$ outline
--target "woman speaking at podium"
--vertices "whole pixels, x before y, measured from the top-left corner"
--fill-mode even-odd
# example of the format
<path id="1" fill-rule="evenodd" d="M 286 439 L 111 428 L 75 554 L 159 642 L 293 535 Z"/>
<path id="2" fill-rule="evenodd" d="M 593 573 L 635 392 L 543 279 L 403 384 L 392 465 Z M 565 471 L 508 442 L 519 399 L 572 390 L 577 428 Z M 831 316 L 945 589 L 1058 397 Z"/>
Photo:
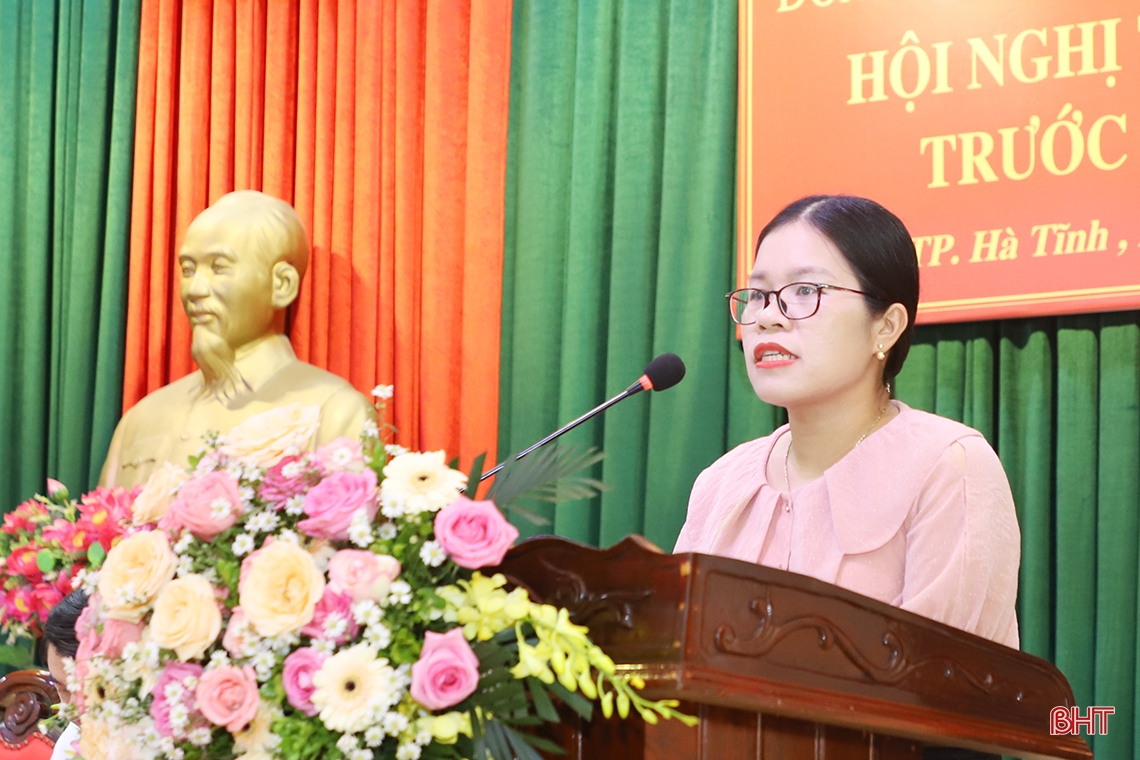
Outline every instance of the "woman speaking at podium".
<path id="1" fill-rule="evenodd" d="M 899 219 L 874 201 L 848 196 L 815 196 L 796 201 L 778 214 L 761 232 L 749 285 L 728 295 L 732 318 L 740 325 L 749 379 L 761 400 L 787 409 L 789 424 L 762 438 L 738 446 L 706 469 L 696 480 L 676 549 L 731 557 L 808 575 L 1016 648 L 1019 640 L 1015 608 L 1021 538 L 1008 482 L 998 457 L 978 430 L 892 401 L 889 386 L 903 365 L 913 338 L 919 291 L 918 261 L 910 235 Z"/>

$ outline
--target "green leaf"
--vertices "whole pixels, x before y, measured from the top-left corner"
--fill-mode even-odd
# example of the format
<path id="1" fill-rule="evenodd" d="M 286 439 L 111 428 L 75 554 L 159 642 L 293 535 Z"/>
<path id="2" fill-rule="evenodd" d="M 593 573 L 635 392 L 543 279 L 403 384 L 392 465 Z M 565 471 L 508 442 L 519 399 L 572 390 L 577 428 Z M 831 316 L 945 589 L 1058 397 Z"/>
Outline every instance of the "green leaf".
<path id="1" fill-rule="evenodd" d="M 106 552 L 98 541 L 90 545 L 87 553 L 89 564 L 92 569 L 98 569 L 106 557 Z"/>
<path id="2" fill-rule="evenodd" d="M 508 457 L 506 466 L 497 476 L 487 497 L 502 508 L 521 498 L 529 498 L 556 503 L 569 500 L 589 498 L 606 489 L 605 485 L 596 479 L 579 476 L 571 477 L 576 473 L 600 461 L 605 455 L 593 447 L 581 452 L 575 447 L 563 447 L 553 445 L 539 450 L 519 460 L 513 455 Z"/>
<path id="3" fill-rule="evenodd" d="M 571 692 L 559 683 L 556 681 L 546 687 L 557 696 L 571 709 L 588 722 L 592 720 L 593 710 L 593 704 L 587 699 L 577 692 Z"/>
<path id="4" fill-rule="evenodd" d="M 16 669 L 25 669 L 33 666 L 34 658 L 32 652 L 24 648 L 18 646 L 0 645 L 0 665 L 4 665 Z"/>
<path id="5" fill-rule="evenodd" d="M 50 550 L 46 549 L 41 549 L 37 554 L 37 568 L 43 573 L 49 573 L 56 567 L 56 558 Z"/>
<path id="6" fill-rule="evenodd" d="M 551 524 L 551 520 L 530 510 L 514 504 L 510 504 L 505 507 L 508 512 L 513 512 L 526 519 L 536 526 L 546 526 Z"/>
<path id="7" fill-rule="evenodd" d="M 503 732 L 517 760 L 543 760 L 542 756 L 514 730 L 504 725 Z"/>
<path id="8" fill-rule="evenodd" d="M 566 751 L 563 747 L 548 739 L 530 734 L 524 733 L 520 733 L 521 738 L 529 744 L 539 749 L 552 754 L 561 755 L 565 755 Z"/>
<path id="9" fill-rule="evenodd" d="M 484 741 L 494 760 L 514 760 L 514 756 L 511 751 L 510 744 L 507 738 L 505 728 L 501 722 L 496 719 L 487 720 Z"/>
<path id="10" fill-rule="evenodd" d="M 529 677 L 526 679 L 535 709 L 537 715 L 544 720 L 554 723 L 560 722 L 560 718 L 545 688 L 545 684 L 535 677 Z"/>
<path id="11" fill-rule="evenodd" d="M 465 496 L 470 499 L 474 500 L 481 481 L 482 469 L 486 456 L 485 452 L 478 455 L 473 462 L 468 478 Z"/>

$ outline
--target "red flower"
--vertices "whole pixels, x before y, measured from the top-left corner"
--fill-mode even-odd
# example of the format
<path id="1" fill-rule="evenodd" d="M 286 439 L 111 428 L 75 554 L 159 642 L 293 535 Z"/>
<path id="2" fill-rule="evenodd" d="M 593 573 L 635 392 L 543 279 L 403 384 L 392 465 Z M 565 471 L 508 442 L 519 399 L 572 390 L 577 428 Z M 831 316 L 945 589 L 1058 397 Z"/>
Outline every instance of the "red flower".
<path id="1" fill-rule="evenodd" d="M 46 516 L 46 507 L 34 500 L 29 500 L 20 504 L 12 511 L 4 515 L 4 524 L 0 530 L 9 535 L 17 535 L 30 532 L 34 530 L 36 518 Z"/>
<path id="2" fill-rule="evenodd" d="M 52 583 L 54 587 L 60 593 L 61 597 L 71 593 L 74 589 L 73 578 L 80 565 L 77 564 L 63 569 Z"/>
<path id="3" fill-rule="evenodd" d="M 100 487 L 83 496 L 79 505 L 80 518 L 76 527 L 92 535 L 88 545 L 97 539 L 105 551 L 110 551 L 116 539 L 122 536 L 132 517 L 132 505 L 140 490 L 137 486 L 129 492 L 118 486 L 111 489 Z"/>
<path id="4" fill-rule="evenodd" d="M 28 545 L 14 549 L 6 561 L 6 568 L 10 575 L 24 578 L 32 584 L 39 583 L 44 577 L 37 564 L 37 557 L 40 547 L 33 545 Z"/>
<path id="5" fill-rule="evenodd" d="M 21 585 L 8 592 L 5 599 L 7 609 L 10 616 L 21 622 L 27 622 L 35 615 L 36 600 L 31 588 L 25 585 Z"/>
<path id="6" fill-rule="evenodd" d="M 53 585 L 45 582 L 36 585 L 32 591 L 36 602 L 36 612 L 41 622 L 46 622 L 51 609 L 62 600 L 64 595 Z"/>
<path id="7" fill-rule="evenodd" d="M 62 518 L 56 518 L 51 526 L 45 527 L 42 534 L 42 538 L 44 542 L 56 542 L 66 550 L 70 551 L 70 542 L 77 530 L 76 524 Z"/>

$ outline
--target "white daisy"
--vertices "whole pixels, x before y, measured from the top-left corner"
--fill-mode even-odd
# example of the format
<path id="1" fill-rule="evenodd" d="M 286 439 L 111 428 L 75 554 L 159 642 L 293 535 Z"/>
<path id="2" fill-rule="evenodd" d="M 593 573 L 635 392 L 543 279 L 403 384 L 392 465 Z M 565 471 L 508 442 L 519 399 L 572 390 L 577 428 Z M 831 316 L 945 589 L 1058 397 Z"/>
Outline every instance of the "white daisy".
<path id="1" fill-rule="evenodd" d="M 304 495 L 299 494 L 288 498 L 285 503 L 285 513 L 291 516 L 297 516 L 303 513 L 305 499 Z"/>
<path id="2" fill-rule="evenodd" d="M 395 755 L 397 760 L 418 760 L 422 753 L 422 749 L 420 745 L 413 743 L 400 745 Z"/>
<path id="3" fill-rule="evenodd" d="M 370 726 L 364 733 L 364 741 L 367 747 L 374 748 L 379 746 L 383 743 L 385 736 L 385 731 L 379 726 Z"/>
<path id="4" fill-rule="evenodd" d="M 320 712 L 320 717 L 325 726 L 332 731 L 355 733 L 367 729 L 375 706 L 389 707 L 400 695 L 391 688 L 393 671 L 386 658 L 377 658 L 373 648 L 359 643 L 330 656 L 312 676 L 313 690 L 312 703 Z"/>
<path id="5" fill-rule="evenodd" d="M 412 599 L 412 588 L 406 581 L 398 580 L 390 584 L 388 600 L 389 604 L 409 604 Z"/>
<path id="6" fill-rule="evenodd" d="M 385 477 L 381 485 L 380 496 L 383 506 L 398 506 L 406 514 L 418 514 L 425 511 L 437 511 L 455 500 L 466 485 L 467 476 L 446 466 L 444 451 L 422 453 L 410 453 L 395 457 L 383 469 Z"/>
<path id="7" fill-rule="evenodd" d="M 367 513 L 364 509 L 359 509 L 354 512 L 351 524 L 348 531 L 348 537 L 351 542 L 357 546 L 363 548 L 371 544 L 373 540 L 373 534 L 371 528 L 371 522 Z"/>
<path id="8" fill-rule="evenodd" d="M 430 567 L 438 567 L 447 559 L 447 555 L 440 543 L 434 540 L 426 542 L 421 548 L 420 556 L 424 563 Z"/>
<path id="9" fill-rule="evenodd" d="M 389 629 L 381 623 L 377 623 L 366 627 L 363 636 L 365 642 L 380 650 L 387 648 L 391 642 L 391 633 Z"/>
<path id="10" fill-rule="evenodd" d="M 254 550 L 255 544 L 253 539 L 249 534 L 243 533 L 237 536 L 234 541 L 231 548 L 235 556 L 242 556 Z"/>

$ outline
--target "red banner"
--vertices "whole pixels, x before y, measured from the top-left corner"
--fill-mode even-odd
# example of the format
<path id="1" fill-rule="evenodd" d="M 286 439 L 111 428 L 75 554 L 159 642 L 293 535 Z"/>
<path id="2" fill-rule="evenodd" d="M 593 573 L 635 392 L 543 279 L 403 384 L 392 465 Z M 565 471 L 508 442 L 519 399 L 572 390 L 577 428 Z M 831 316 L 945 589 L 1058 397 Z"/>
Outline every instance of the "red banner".
<path id="1" fill-rule="evenodd" d="M 873 198 L 900 216 L 914 237 L 920 265 L 922 297 L 917 321 L 928 323 L 1140 308 L 1140 16 L 1134 0 L 741 0 L 738 258 L 741 283 L 748 277 L 758 231 L 781 207 L 801 196 L 819 193 L 848 193 Z"/>

